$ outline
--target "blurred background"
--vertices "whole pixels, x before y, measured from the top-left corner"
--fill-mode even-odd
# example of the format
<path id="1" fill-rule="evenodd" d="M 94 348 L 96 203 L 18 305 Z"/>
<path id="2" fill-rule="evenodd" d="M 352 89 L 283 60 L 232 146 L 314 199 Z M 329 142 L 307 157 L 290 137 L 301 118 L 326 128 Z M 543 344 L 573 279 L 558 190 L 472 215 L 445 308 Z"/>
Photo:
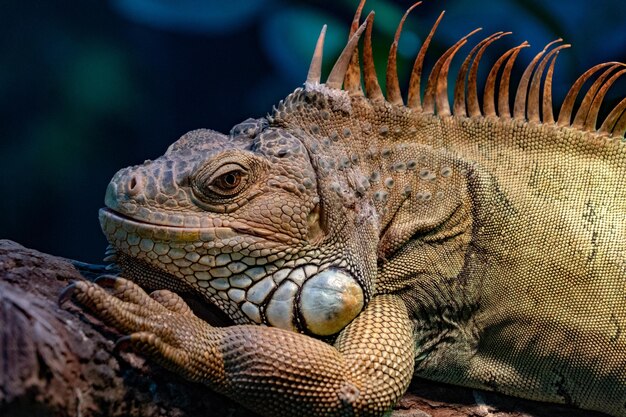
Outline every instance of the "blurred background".
<path id="1" fill-rule="evenodd" d="M 231 126 L 248 117 L 259 117 L 304 81 L 315 41 L 323 23 L 329 24 L 325 54 L 325 75 L 344 44 L 357 0 L 312 1 L 284 0 L 123 0 L 66 2 L 62 1 L 4 0 L 0 11 L 0 236 L 39 250 L 88 262 L 99 262 L 106 244 L 96 219 L 108 181 L 118 169 L 160 156 L 168 145 L 188 130 L 205 127 L 228 133 Z M 399 46 L 401 79 L 405 85 L 417 50 L 441 10 L 448 10 L 428 53 L 427 72 L 439 54 L 466 33 L 479 26 L 485 29 L 475 40 L 501 29 L 515 32 L 492 47 L 481 68 L 482 80 L 499 54 L 526 39 L 533 45 L 519 56 L 515 79 L 544 44 L 561 36 L 575 47 L 561 54 L 555 74 L 555 101 L 560 103 L 572 82 L 591 65 L 610 60 L 626 61 L 626 8 L 623 0 L 553 0 L 548 2 L 537 0 L 427 0 L 409 17 Z M 381 82 L 384 78 L 385 59 L 395 28 L 410 0 L 369 0 L 365 12 L 375 8 L 374 45 Z M 609 93 L 604 113 L 626 93 L 626 82 L 616 84 Z M 463 57 L 455 58 L 457 69 Z"/>

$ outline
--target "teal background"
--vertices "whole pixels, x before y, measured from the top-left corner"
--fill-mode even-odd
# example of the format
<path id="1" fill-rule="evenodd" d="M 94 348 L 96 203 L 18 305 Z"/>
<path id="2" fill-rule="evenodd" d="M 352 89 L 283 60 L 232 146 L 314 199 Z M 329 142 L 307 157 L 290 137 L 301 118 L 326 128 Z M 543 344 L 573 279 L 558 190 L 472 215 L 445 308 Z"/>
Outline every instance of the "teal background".
<path id="1" fill-rule="evenodd" d="M 203 127 L 227 132 L 232 125 L 246 118 L 263 116 L 276 103 L 304 81 L 315 40 L 323 23 L 328 23 L 325 68 L 326 75 L 343 45 L 357 1 L 199 0 L 23 1 L 5 0 L 0 10 L 0 236 L 46 252 L 97 263 L 106 245 L 96 218 L 109 178 L 120 168 L 160 156 L 170 144 L 186 131 Z M 409 18 L 400 45 L 400 72 L 404 85 L 419 45 L 441 10 L 448 10 L 428 55 L 427 71 L 441 52 L 466 33 L 478 26 L 485 28 L 473 41 L 500 29 L 516 32 L 490 49 L 481 69 L 483 81 L 489 66 L 504 50 L 526 39 L 534 46 L 520 55 L 516 71 L 517 78 L 526 63 L 549 41 L 561 36 L 575 47 L 559 56 L 555 77 L 555 101 L 560 102 L 574 79 L 592 65 L 609 60 L 626 61 L 626 8 L 622 0 L 582 1 L 501 0 L 497 1 L 431 0 L 418 7 Z M 377 11 L 374 33 L 378 69 L 383 79 L 385 57 L 395 28 L 404 10 L 412 3 L 408 1 L 370 0 L 365 9 Z M 626 94 L 626 81 L 612 87 L 604 112 Z M 457 69 L 462 58 L 455 59 Z"/>

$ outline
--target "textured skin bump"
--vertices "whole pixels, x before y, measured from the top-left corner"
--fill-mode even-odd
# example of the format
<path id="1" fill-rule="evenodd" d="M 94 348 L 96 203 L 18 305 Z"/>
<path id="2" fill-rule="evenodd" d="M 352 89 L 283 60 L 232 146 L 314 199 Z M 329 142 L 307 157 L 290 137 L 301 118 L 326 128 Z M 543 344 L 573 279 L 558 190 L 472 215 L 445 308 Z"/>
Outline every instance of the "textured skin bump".
<path id="1" fill-rule="evenodd" d="M 334 334 L 342 329 L 360 313 L 364 305 L 364 298 L 362 289 L 354 279 L 341 271 L 328 269 L 314 276 L 304 283 L 300 296 L 300 314 L 306 324 L 306 328 L 315 335 L 326 336 Z"/>

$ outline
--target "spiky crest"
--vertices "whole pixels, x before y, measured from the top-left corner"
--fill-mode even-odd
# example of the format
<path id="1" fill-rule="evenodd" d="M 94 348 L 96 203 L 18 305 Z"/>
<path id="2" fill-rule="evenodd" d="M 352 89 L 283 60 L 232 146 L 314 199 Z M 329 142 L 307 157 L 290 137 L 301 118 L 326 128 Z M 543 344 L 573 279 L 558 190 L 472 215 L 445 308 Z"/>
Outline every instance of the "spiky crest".
<path id="1" fill-rule="evenodd" d="M 468 38 L 482 29 L 482 27 L 471 32 L 459 40 L 456 44 L 443 54 L 441 58 L 437 61 L 429 78 L 425 94 L 423 111 L 426 113 L 434 113 L 434 107 L 430 104 L 435 101 L 439 115 L 450 115 L 450 106 L 448 100 L 448 95 L 447 82 L 449 70 L 452 59 L 461 47 L 467 43 Z M 434 100 L 431 99 L 428 93 L 432 90 L 428 88 L 432 81 L 435 86 Z"/>
<path id="2" fill-rule="evenodd" d="M 566 96 L 559 112 L 558 121 L 554 119 L 552 97 L 552 80 L 556 59 L 561 51 L 571 46 L 566 44 L 554 47 L 561 39 L 551 42 L 530 61 L 517 85 L 512 115 L 509 107 L 510 81 L 513 64 L 521 50 L 529 45 L 525 42 L 505 52 L 492 66 L 486 81 L 482 97 L 483 109 L 480 109 L 477 76 L 479 63 L 485 51 L 490 45 L 510 32 L 497 32 L 480 41 L 469 53 L 461 66 L 456 79 L 452 109 L 448 99 L 447 80 L 451 62 L 454 56 L 478 29 L 463 37 L 443 54 L 436 62 L 429 76 L 423 97 L 420 92 L 424 59 L 428 47 L 444 13 L 439 16 L 425 40 L 417 56 L 411 73 L 406 107 L 403 101 L 397 75 L 396 60 L 397 46 L 407 14 L 422 2 L 414 3 L 402 17 L 391 46 L 387 65 L 387 97 L 382 93 L 375 70 L 371 39 L 375 12 L 370 13 L 363 24 L 359 26 L 359 22 L 366 0 L 361 0 L 352 23 L 349 40 L 325 84 L 320 84 L 322 52 L 326 26 L 322 30 L 313 57 L 304 92 L 320 91 L 335 101 L 340 96 L 341 108 L 348 108 L 345 96 L 359 97 L 372 103 L 381 103 L 419 114 L 430 114 L 442 117 L 494 117 L 575 129 L 600 136 L 623 137 L 626 130 L 626 98 L 613 108 L 598 129 L 596 124 L 600 107 L 609 87 L 626 72 L 626 65 L 616 62 L 600 64 L 588 70 L 577 79 Z M 602 69 L 602 72 L 590 86 L 574 115 L 575 101 L 585 83 Z M 357 47 L 360 36 L 364 31 L 363 60 L 363 72 L 360 68 Z M 273 117 L 278 119 L 286 107 L 282 101 Z M 362 94 L 361 76 L 364 83 L 366 100 Z M 496 81 L 503 65 L 499 85 L 496 89 Z M 300 90 L 296 90 L 297 96 L 301 97 Z"/>
<path id="3" fill-rule="evenodd" d="M 540 62 L 532 78 L 528 94 L 527 107 L 527 116 L 528 120 L 535 123 L 541 123 L 540 112 L 540 105 L 539 100 L 541 79 L 544 73 L 545 68 L 547 64 L 552 58 L 557 56 L 560 50 L 571 47 L 568 43 L 557 47 L 546 54 Z M 551 90 L 543 93 L 551 97 Z M 545 123 L 553 123 L 553 120 L 546 120 Z M 559 40 L 554 42 L 561 42 Z"/>
<path id="4" fill-rule="evenodd" d="M 361 75 L 358 56 L 358 53 L 354 53 L 351 58 L 351 60 L 344 79 L 344 89 L 354 95 L 363 95 L 361 84 Z M 353 36 L 359 28 L 359 24 L 363 8 L 365 4 L 366 0 L 361 0 L 359 6 L 358 6 L 350 28 L 349 39 Z M 370 23 L 367 27 L 371 27 Z"/>
<path id="5" fill-rule="evenodd" d="M 389 54 L 387 67 L 386 80 L 388 100 L 390 103 L 398 105 L 403 105 L 403 102 L 400 89 L 397 71 L 397 51 L 400 35 L 402 31 L 404 23 L 410 12 L 423 2 L 419 1 L 411 6 L 404 14 L 399 24 L 395 33 L 394 40 L 390 49 Z"/>
<path id="6" fill-rule="evenodd" d="M 470 52 L 464 61 L 459 71 L 455 85 L 454 96 L 454 103 L 453 107 L 455 116 L 467 116 L 466 108 L 471 106 L 470 113 L 471 116 L 477 115 L 478 99 L 475 82 L 477 73 L 478 63 L 487 47 L 493 42 L 503 36 L 510 33 L 497 32 L 478 43 Z M 471 74 L 468 87 L 471 91 L 469 102 L 465 95 L 467 71 L 470 63 L 475 55 L 475 58 L 472 64 Z"/>

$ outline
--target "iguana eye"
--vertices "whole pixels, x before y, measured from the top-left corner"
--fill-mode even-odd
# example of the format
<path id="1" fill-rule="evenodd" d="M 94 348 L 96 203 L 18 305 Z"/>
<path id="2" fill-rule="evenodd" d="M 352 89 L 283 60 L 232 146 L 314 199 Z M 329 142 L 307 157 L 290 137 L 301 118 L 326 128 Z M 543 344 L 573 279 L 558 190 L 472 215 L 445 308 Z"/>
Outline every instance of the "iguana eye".
<path id="1" fill-rule="evenodd" d="M 216 199 L 234 197 L 245 188 L 247 182 L 248 174 L 245 168 L 238 164 L 229 163 L 212 172 L 208 171 L 200 172 L 193 181 L 194 185 L 194 191 L 204 197 L 210 199 Z"/>
<path id="2" fill-rule="evenodd" d="M 212 182 L 211 186 L 226 191 L 230 191 L 237 188 L 237 186 L 241 183 L 242 177 L 242 173 L 237 171 L 233 171 L 226 173 L 217 178 Z"/>

